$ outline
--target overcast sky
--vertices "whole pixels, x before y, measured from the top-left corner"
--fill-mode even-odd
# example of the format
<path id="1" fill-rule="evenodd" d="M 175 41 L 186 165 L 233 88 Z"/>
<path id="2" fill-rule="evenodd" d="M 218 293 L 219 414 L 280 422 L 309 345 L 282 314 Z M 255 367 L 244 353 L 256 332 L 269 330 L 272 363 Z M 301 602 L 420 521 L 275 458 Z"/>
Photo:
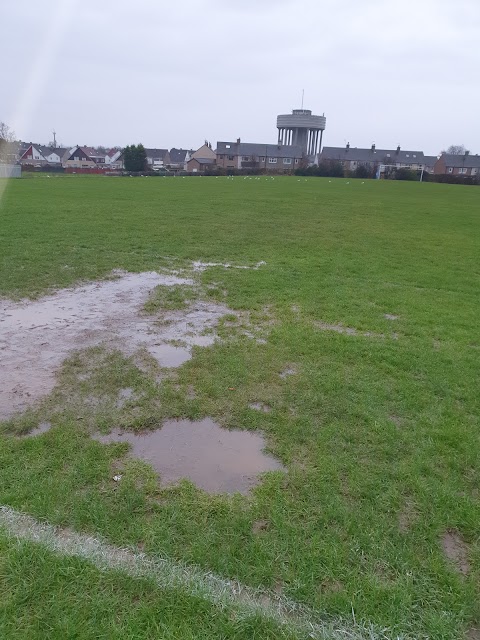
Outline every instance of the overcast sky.
<path id="1" fill-rule="evenodd" d="M 480 0 L 134 0 L 3 0 L 0 12 L 2 22 L 0 102 L 0 119 L 10 125 L 21 140 L 48 143 L 55 127 L 58 141 L 70 145 L 122 145 L 141 141 L 148 147 L 199 147 L 205 138 L 212 141 L 237 139 L 263 143 L 276 141 L 276 116 L 300 107 L 302 90 L 306 90 L 304 106 L 328 118 L 323 144 L 364 146 L 416 148 L 432 155 L 451 144 L 464 144 L 474 153 L 480 153 Z"/>

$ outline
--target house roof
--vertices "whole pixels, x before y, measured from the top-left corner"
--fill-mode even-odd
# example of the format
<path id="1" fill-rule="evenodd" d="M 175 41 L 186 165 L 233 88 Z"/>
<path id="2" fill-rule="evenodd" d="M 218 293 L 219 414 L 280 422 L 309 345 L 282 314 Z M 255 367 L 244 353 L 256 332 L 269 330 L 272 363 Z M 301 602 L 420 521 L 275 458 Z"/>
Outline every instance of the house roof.
<path id="1" fill-rule="evenodd" d="M 169 151 L 170 161 L 172 163 L 180 163 L 184 162 L 186 157 L 187 153 L 192 153 L 192 150 L 190 150 L 173 148 Z"/>
<path id="2" fill-rule="evenodd" d="M 475 155 L 467 154 L 463 155 L 447 154 L 442 154 L 443 159 L 446 167 L 461 168 L 480 168 L 480 155 Z"/>
<path id="3" fill-rule="evenodd" d="M 424 158 L 424 162 L 426 166 L 433 167 L 437 161 L 438 160 L 438 156 L 426 156 L 425 154 Z"/>
<path id="4" fill-rule="evenodd" d="M 151 149 L 145 149 L 147 158 L 164 158 L 168 152 L 168 149 L 157 149 L 153 148 Z"/>
<path id="5" fill-rule="evenodd" d="M 76 153 L 80 157 L 82 154 L 87 159 L 93 161 L 91 156 L 88 154 L 87 149 L 89 148 L 85 148 L 78 146 L 76 146 L 71 149 L 68 150 L 64 158 L 66 160 L 72 160 L 75 156 Z"/>
<path id="6" fill-rule="evenodd" d="M 211 149 L 207 144 L 204 144 L 192 154 L 192 158 L 209 158 L 216 159 L 216 152 Z"/>
<path id="7" fill-rule="evenodd" d="M 195 161 L 199 163 L 201 165 L 206 165 L 215 164 L 216 160 L 215 158 L 195 158 L 197 157 L 193 158 L 189 161 Z"/>
<path id="8" fill-rule="evenodd" d="M 45 159 L 52 151 L 50 147 L 44 146 L 37 146 L 37 148 Z"/>
<path id="9" fill-rule="evenodd" d="M 301 146 L 295 145 L 285 145 L 233 142 L 224 142 L 218 141 L 217 146 L 216 153 L 223 155 L 241 155 L 250 156 L 288 158 L 301 158 L 303 155 L 303 150 Z"/>
<path id="10" fill-rule="evenodd" d="M 338 147 L 324 147 L 320 155 L 321 159 L 345 161 L 368 162 L 375 162 L 388 164 L 389 159 L 392 163 L 413 164 L 423 164 L 425 161 L 423 152 L 414 150 L 366 148 Z"/>
<path id="11" fill-rule="evenodd" d="M 23 157 L 30 148 L 34 148 L 37 149 L 43 156 L 42 147 L 42 146 L 38 144 L 34 143 L 25 143 L 24 145 L 22 144 L 19 149 L 18 153 L 21 158 Z"/>
<path id="12" fill-rule="evenodd" d="M 99 152 L 93 148 L 91 147 L 82 147 L 83 151 L 91 158 L 105 158 L 106 153 Z"/>

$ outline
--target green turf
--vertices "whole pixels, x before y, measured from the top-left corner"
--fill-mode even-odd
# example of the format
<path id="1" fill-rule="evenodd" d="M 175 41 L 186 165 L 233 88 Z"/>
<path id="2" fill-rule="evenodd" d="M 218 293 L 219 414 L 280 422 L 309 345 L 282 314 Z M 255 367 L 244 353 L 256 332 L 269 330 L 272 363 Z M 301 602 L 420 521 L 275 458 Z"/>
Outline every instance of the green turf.
<path id="1" fill-rule="evenodd" d="M 241 640 L 248 640 L 252 638 L 293 640 L 291 633 L 271 622 L 256 616 L 238 618 L 227 609 L 219 610 L 200 598 L 187 596 L 178 589 L 160 589 L 147 579 L 134 579 L 116 571 L 100 571 L 84 560 L 58 557 L 47 550 L 29 543 L 17 544 L 0 536 L 0 637 L 6 640 L 71 640 L 112 640 L 118 638 L 125 640 L 150 640 L 158 638 L 172 640 L 209 640 L 229 637 Z"/>
<path id="2" fill-rule="evenodd" d="M 214 178 L 73 178 L 11 181 L 0 205 L 0 294 L 17 299 L 104 276 L 116 267 L 132 271 L 185 267 L 192 260 L 245 264 L 268 263 L 257 270 L 211 268 L 203 274 L 195 295 L 213 296 L 241 313 L 237 324 L 228 318 L 220 331 L 225 341 L 212 348 L 195 350 L 194 357 L 160 386 L 118 354 L 75 354 L 65 365 L 54 394 L 37 410 L 3 425 L 3 432 L 25 431 L 42 418 L 52 419 L 53 431 L 29 441 L 2 436 L 0 452 L 0 502 L 56 523 L 107 537 L 113 544 L 140 544 L 150 553 L 163 553 L 251 585 L 277 589 L 326 615 L 351 616 L 418 637 L 458 638 L 480 618 L 480 452 L 478 391 L 479 375 L 479 272 L 480 190 L 471 187 L 397 182 L 285 178 L 253 180 Z M 264 430 L 270 448 L 288 468 L 288 474 L 269 474 L 251 497 L 207 496 L 188 483 L 160 490 L 146 465 L 126 463 L 125 481 L 118 486 L 110 480 L 122 446 L 105 447 L 88 439 L 88 430 L 113 424 L 141 428 L 168 416 L 212 416 L 226 426 Z M 444 556 L 440 540 L 446 530 L 456 531 L 467 544 L 471 572 L 464 578 Z M 144 393 L 140 415 L 116 411 L 111 400 L 126 385 Z M 89 585 L 73 562 L 68 572 L 77 587 L 75 605 L 89 607 Z M 160 290 L 150 302 L 152 312 L 160 305 L 178 309 L 190 298 Z M 9 573 L 8 588 L 14 594 L 22 589 L 42 602 L 43 591 L 28 590 L 19 571 Z M 240 325 L 247 318 L 269 338 L 262 345 L 244 336 Z M 24 624 L 24 612 L 15 606 L 4 608 L 4 625 Z M 82 399 L 95 393 L 106 399 L 102 411 L 88 412 Z M 358 335 L 340 334 L 323 328 L 336 324 L 357 329 Z M 78 371 L 91 368 L 95 375 L 84 385 L 75 384 Z M 264 402 L 273 408 L 269 414 L 251 410 L 249 402 Z M 145 631 L 133 613 L 121 624 L 138 625 L 138 638 Z M 123 601 L 135 587 L 128 583 L 115 596 Z M 225 623 L 222 637 L 241 637 Z M 146 617 L 154 606 L 151 594 L 145 597 Z M 42 637 L 33 629 L 12 637 Z M 283 379 L 278 375 L 289 366 L 297 372 Z M 53 614 L 60 617 L 69 592 L 64 598 Z M 268 637 L 259 624 L 257 637 Z"/>

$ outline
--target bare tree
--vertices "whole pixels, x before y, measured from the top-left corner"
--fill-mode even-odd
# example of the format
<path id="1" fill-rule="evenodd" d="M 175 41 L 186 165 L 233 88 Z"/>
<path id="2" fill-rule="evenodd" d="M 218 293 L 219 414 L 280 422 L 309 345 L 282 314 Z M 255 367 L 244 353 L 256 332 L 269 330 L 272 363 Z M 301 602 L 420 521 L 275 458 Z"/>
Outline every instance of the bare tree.
<path id="1" fill-rule="evenodd" d="M 469 152 L 462 143 L 461 145 L 452 145 L 448 147 L 446 151 L 442 152 L 442 153 L 446 153 L 450 155 L 464 155 L 469 153 Z"/>
<path id="2" fill-rule="evenodd" d="M 0 121 L 0 162 L 6 162 L 8 158 L 10 145 L 15 139 L 15 134 L 6 123 Z"/>

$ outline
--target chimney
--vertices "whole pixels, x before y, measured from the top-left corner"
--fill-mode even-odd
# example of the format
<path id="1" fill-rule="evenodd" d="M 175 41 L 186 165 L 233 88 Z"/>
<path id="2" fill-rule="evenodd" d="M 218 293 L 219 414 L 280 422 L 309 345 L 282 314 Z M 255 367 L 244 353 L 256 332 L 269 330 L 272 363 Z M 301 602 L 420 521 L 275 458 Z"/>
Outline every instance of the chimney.
<path id="1" fill-rule="evenodd" d="M 469 150 L 465 150 L 465 156 L 468 156 L 470 152 Z"/>
<path id="2" fill-rule="evenodd" d="M 397 156 L 400 152 L 400 145 L 398 145 L 396 151 Z"/>
<path id="3" fill-rule="evenodd" d="M 346 150 L 348 151 L 350 147 L 350 143 L 348 141 L 346 145 Z"/>
<path id="4" fill-rule="evenodd" d="M 237 144 L 240 144 L 241 140 L 240 138 L 241 137 L 237 138 Z"/>
<path id="5" fill-rule="evenodd" d="M 373 143 L 371 147 L 372 152 L 376 151 L 375 150 L 375 143 Z"/>

